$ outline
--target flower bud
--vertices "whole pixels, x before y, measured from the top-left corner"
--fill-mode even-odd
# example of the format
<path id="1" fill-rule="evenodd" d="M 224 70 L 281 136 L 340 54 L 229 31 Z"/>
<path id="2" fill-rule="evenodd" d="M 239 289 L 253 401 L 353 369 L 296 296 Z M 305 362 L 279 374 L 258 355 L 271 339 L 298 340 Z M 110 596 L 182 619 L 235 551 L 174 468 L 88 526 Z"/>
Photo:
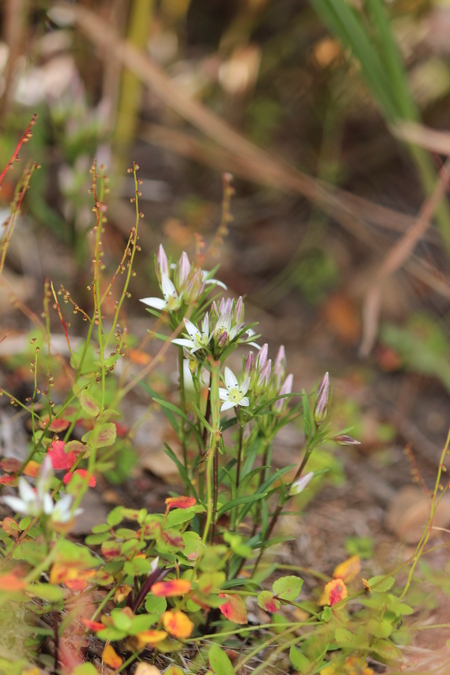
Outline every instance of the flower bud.
<path id="1" fill-rule="evenodd" d="M 344 434 L 340 434 L 333 437 L 333 439 L 336 443 L 343 446 L 359 445 L 362 443 L 361 442 L 349 436 Z"/>
<path id="2" fill-rule="evenodd" d="M 242 296 L 240 296 L 237 301 L 235 307 L 235 321 L 236 323 L 240 323 L 243 321 L 244 317 L 244 306 Z"/>
<path id="3" fill-rule="evenodd" d="M 277 383 L 279 387 L 282 379 L 284 378 L 286 370 L 286 357 L 285 350 L 283 345 L 281 345 L 278 351 L 276 359 L 274 365 L 274 373 L 277 377 Z"/>
<path id="4" fill-rule="evenodd" d="M 292 393 L 293 381 L 293 374 L 288 375 L 279 391 L 278 396 L 281 396 Z M 274 411 L 280 412 L 286 405 L 288 399 L 278 399 L 274 405 Z"/>
<path id="5" fill-rule="evenodd" d="M 260 350 L 257 357 L 256 362 L 256 370 L 260 371 L 264 366 L 266 364 L 268 353 L 268 345 L 269 344 L 265 343 Z"/>
<path id="6" fill-rule="evenodd" d="M 169 269 L 167 257 L 165 253 L 164 249 L 162 245 L 160 245 L 158 251 L 156 262 L 156 276 L 160 284 L 163 276 L 169 276 Z"/>
<path id="7" fill-rule="evenodd" d="M 228 333 L 229 332 L 225 331 L 221 333 L 218 338 L 217 343 L 220 348 L 224 348 L 227 345 L 228 341 Z"/>
<path id="8" fill-rule="evenodd" d="M 270 358 L 265 364 L 259 371 L 259 377 L 257 387 L 260 388 L 268 386 L 270 379 L 272 367 L 272 363 Z"/>
<path id="9" fill-rule="evenodd" d="M 289 492 L 290 497 L 291 496 L 297 495 L 304 490 L 314 476 L 314 472 L 310 471 L 307 475 L 301 477 L 291 485 Z"/>
<path id="10" fill-rule="evenodd" d="M 250 376 L 253 368 L 254 360 L 254 356 L 253 352 L 249 352 L 249 353 L 246 359 L 244 367 L 244 378 L 246 378 Z"/>
<path id="11" fill-rule="evenodd" d="M 319 386 L 314 413 L 314 420 L 318 426 L 323 423 L 327 416 L 328 409 L 327 411 L 328 404 L 330 383 L 329 378 L 328 371 L 324 376 Z"/>
<path id="12" fill-rule="evenodd" d="M 203 277 L 200 269 L 197 269 L 193 275 L 189 278 L 185 285 L 184 296 L 186 303 L 195 302 L 201 293 L 203 289 L 204 285 L 203 281 Z"/>
<path id="13" fill-rule="evenodd" d="M 179 292 L 183 290 L 191 270 L 191 266 L 186 252 L 183 251 L 176 267 L 174 280 L 176 288 Z"/>

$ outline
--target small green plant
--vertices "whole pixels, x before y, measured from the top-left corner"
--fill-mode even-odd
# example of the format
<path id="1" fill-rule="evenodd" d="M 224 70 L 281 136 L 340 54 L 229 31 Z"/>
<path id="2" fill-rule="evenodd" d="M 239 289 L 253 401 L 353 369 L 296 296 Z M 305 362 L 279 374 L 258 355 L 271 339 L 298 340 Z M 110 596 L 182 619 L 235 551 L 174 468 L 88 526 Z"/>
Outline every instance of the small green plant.
<path id="1" fill-rule="evenodd" d="M 90 675 L 102 666 L 85 647 L 84 630 L 103 642 L 102 661 L 120 674 L 137 661 L 136 675 L 199 673 L 222 675 L 245 672 L 246 663 L 262 674 L 273 660 L 306 675 L 374 674 L 367 657 L 387 665 L 402 660 L 395 642 L 401 618 L 414 610 L 405 602 L 417 561 L 428 540 L 425 533 L 403 591 L 396 588 L 394 576 L 377 576 L 352 585 L 360 570 L 360 555 L 354 554 L 329 576 L 291 564 L 286 575 L 276 561 L 277 546 L 290 538 L 277 534 L 276 525 L 285 515 L 300 516 L 290 507 L 310 490 L 322 470 L 308 471 L 310 458 L 323 443 L 333 441 L 342 446 L 358 443 L 344 430 L 336 433 L 327 422 L 331 383 L 327 372 L 314 395 L 295 394 L 283 346 L 271 362 L 268 344 L 259 347 L 253 325 L 246 325 L 243 299 L 226 299 L 220 295 L 223 284 L 215 279 L 217 268 L 207 272 L 184 253 L 173 263 L 160 246 L 154 265 L 162 296 L 142 299 L 155 319 L 150 335 L 163 341 L 160 357 L 172 348 L 178 351 L 179 405 L 154 392 L 151 375 L 157 358 L 129 380 L 115 376 L 117 364 L 127 356 L 127 333 L 121 326 L 121 309 L 129 293 L 135 255 L 139 250 L 139 179 L 134 165 L 136 219 L 123 256 L 110 281 L 106 281 L 101 238 L 106 224 L 107 177 L 93 165 L 92 180 L 95 222 L 91 235 L 93 270 L 89 287 L 94 308 L 90 313 L 79 306 L 65 288 L 56 292 L 51 283 L 45 285 L 43 321 L 34 314 L 32 377 L 33 393 L 24 403 L 4 389 L 1 393 L 30 417 L 31 435 L 26 459 L 2 458 L 0 484 L 10 492 L 1 498 L 13 514 L 3 519 L 0 535 L 0 601 L 2 615 L 19 624 L 14 636 L 5 630 L 0 638 L 0 672 L 35 675 L 38 665 L 58 674 Z M 96 485 L 96 476 L 114 468 L 119 453 L 131 452 L 130 432 L 121 422 L 120 404 L 129 391 L 139 384 L 165 415 L 175 432 L 176 445 L 164 448 L 178 470 L 183 491 L 166 497 L 164 513 L 153 513 L 144 508 L 115 507 L 80 546 L 70 536 L 84 494 Z M 272 459 L 277 433 L 287 424 L 302 421 L 305 442 L 293 464 L 274 470 Z M 74 348 L 59 297 L 87 324 L 86 338 Z M 69 357 L 55 357 L 52 348 L 52 309 L 61 323 Z M 121 279 L 122 289 L 110 316 L 106 301 Z M 14 637 L 22 633 L 32 636 L 21 653 L 14 650 Z M 224 235 L 229 218 L 227 197 L 218 239 Z M 43 653 L 40 640 L 53 639 L 52 657 Z M 446 446 L 433 499 L 433 509 L 437 507 L 439 484 Z M 71 654 L 62 648 L 62 640 L 70 632 Z M 80 439 L 73 437 L 74 426 L 85 428 Z M 5 254 L 12 230 L 8 229 L 2 250 Z M 258 613 L 258 621 L 248 619 L 248 609 Z M 60 383 L 55 403 L 55 371 Z M 307 595 L 303 590 L 305 575 L 310 580 Z"/>

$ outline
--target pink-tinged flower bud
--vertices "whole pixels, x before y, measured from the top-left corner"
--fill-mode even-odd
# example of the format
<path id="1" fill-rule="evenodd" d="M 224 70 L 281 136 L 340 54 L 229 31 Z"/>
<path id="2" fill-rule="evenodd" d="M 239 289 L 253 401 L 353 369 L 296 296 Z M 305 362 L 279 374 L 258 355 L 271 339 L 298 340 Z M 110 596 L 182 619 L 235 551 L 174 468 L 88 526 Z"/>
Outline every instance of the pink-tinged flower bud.
<path id="1" fill-rule="evenodd" d="M 187 254 L 183 251 L 176 267 L 174 280 L 176 288 L 180 292 L 183 290 L 189 275 L 191 271 L 191 266 Z"/>
<path id="2" fill-rule="evenodd" d="M 258 388 L 264 387 L 268 385 L 270 380 L 271 373 L 272 367 L 272 363 L 270 358 L 260 370 L 258 382 L 257 384 Z"/>
<path id="3" fill-rule="evenodd" d="M 220 348 L 224 348 L 227 344 L 228 342 L 228 335 L 227 331 L 223 331 L 218 338 L 217 343 Z"/>
<path id="4" fill-rule="evenodd" d="M 292 392 L 293 384 L 293 374 L 288 375 L 279 391 L 278 396 L 284 396 Z M 287 404 L 287 399 L 280 399 L 275 402 L 274 407 L 274 411 L 280 412 Z"/>
<path id="5" fill-rule="evenodd" d="M 362 443 L 361 442 L 349 436 L 344 434 L 340 434 L 333 437 L 333 439 L 336 443 L 343 446 L 359 445 Z"/>
<path id="6" fill-rule="evenodd" d="M 278 386 L 283 378 L 284 378 L 286 370 L 286 357 L 285 350 L 283 345 L 281 345 L 278 351 L 276 359 L 274 365 L 274 373 L 277 377 Z"/>
<path id="7" fill-rule="evenodd" d="M 309 483 L 314 476 L 314 472 L 309 472 L 309 473 L 301 477 L 290 486 L 289 495 L 292 496 L 297 495 L 303 491 Z"/>
<path id="8" fill-rule="evenodd" d="M 244 379 L 250 376 L 253 368 L 254 362 L 254 356 L 253 352 L 249 352 L 249 353 L 246 359 L 244 367 Z"/>
<path id="9" fill-rule="evenodd" d="M 195 302 L 201 293 L 204 286 L 202 273 L 200 269 L 197 269 L 193 275 L 189 278 L 185 285 L 184 294 L 184 298 L 186 302 Z"/>
<path id="10" fill-rule="evenodd" d="M 242 296 L 240 296 L 237 301 L 236 303 L 235 310 L 235 321 L 236 323 L 240 323 L 243 321 L 244 317 L 244 306 Z"/>
<path id="11" fill-rule="evenodd" d="M 257 357 L 256 362 L 256 370 L 260 371 L 264 366 L 266 364 L 268 353 L 268 345 L 269 344 L 265 343 L 260 350 Z"/>
<path id="12" fill-rule="evenodd" d="M 314 413 L 314 420 L 318 426 L 323 423 L 327 416 L 328 409 L 327 411 L 328 404 L 330 383 L 329 376 L 328 371 L 324 376 L 319 386 Z"/>
<path id="13" fill-rule="evenodd" d="M 160 284 L 163 276 L 169 276 L 169 269 L 168 260 L 162 245 L 160 245 L 158 251 L 156 262 L 156 276 Z"/>
<path id="14" fill-rule="evenodd" d="M 225 300 L 226 299 L 222 298 L 219 305 L 219 309 L 220 315 L 224 316 L 225 317 L 231 322 L 231 316 L 233 305 L 233 300 L 229 298 Z"/>

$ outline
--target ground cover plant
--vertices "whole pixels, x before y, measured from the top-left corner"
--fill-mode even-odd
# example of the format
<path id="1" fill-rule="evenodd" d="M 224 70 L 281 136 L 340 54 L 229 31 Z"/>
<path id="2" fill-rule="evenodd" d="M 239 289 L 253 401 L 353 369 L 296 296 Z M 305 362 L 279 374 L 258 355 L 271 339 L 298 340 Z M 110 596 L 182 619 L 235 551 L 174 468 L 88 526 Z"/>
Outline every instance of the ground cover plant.
<path id="1" fill-rule="evenodd" d="M 274 356 L 254 325 L 246 324 L 243 298 L 227 298 L 216 267 L 206 272 L 201 266 L 206 252 L 199 238 L 197 260 L 190 262 L 185 252 L 173 262 L 161 246 L 155 256 L 155 272 L 162 293 L 142 299 L 142 309 L 157 319 L 151 323 L 151 338 L 163 341 L 157 356 L 138 373 L 125 378 L 128 344 L 132 340 L 123 323 L 123 309 L 130 292 L 135 256 L 139 254 L 139 181 L 137 164 L 130 171 L 134 179 L 136 217 L 124 252 L 111 279 L 105 278 L 102 241 L 107 226 L 108 180 L 101 167 L 91 168 L 93 220 L 89 243 L 92 253 L 92 273 L 88 288 L 92 298 L 92 313 L 77 303 L 74 291 L 45 282 L 43 312 L 27 312 L 34 324 L 30 333 L 32 392 L 24 401 L 5 389 L 0 392 L 29 417 L 30 439 L 25 459 L 1 458 L 2 503 L 11 510 L 2 520 L 0 590 L 1 609 L 0 671 L 19 674 L 133 672 L 139 675 L 206 673 L 267 673 L 274 663 L 283 672 L 329 675 L 360 673 L 364 675 L 401 669 L 401 647 L 409 641 L 409 629 L 401 624 L 420 602 L 416 585 L 416 568 L 429 540 L 434 513 L 445 490 L 440 485 L 449 441 L 444 448 L 432 497 L 430 521 L 412 558 L 390 573 L 361 579 L 359 554 L 342 561 L 328 577 L 313 569 L 279 563 L 276 550 L 286 539 L 275 528 L 284 517 L 302 518 L 302 497 L 319 482 L 323 471 L 310 471 L 309 462 L 324 443 L 353 446 L 359 442 L 330 421 L 330 380 L 327 372 L 313 393 L 295 393 L 283 347 Z M 174 442 L 164 449 L 179 471 L 180 491 L 168 493 L 162 514 L 117 505 L 82 543 L 70 535 L 85 493 L 95 487 L 97 479 L 116 465 L 120 453 L 132 452 L 127 420 L 121 417 L 121 404 L 133 387 L 141 387 L 161 409 L 172 426 Z M 288 423 L 301 423 L 305 439 L 296 463 L 277 470 L 272 469 L 273 441 Z M 178 350 L 178 404 L 162 398 L 153 386 L 154 369 L 169 350 Z M 0 258 L 2 267 L 21 205 L 37 165 L 27 166 L 12 203 L 11 216 L 4 227 Z M 232 186 L 226 176 L 222 218 L 213 247 L 226 235 Z M 83 341 L 72 345 L 69 313 L 81 314 L 87 328 Z M 52 349 L 53 324 L 56 317 L 67 342 L 67 360 Z M 63 382 L 64 398 L 55 402 L 55 378 Z M 230 356 L 239 349 L 241 368 L 230 367 Z M 30 138 L 34 117 L 10 163 L 15 162 L 20 145 Z M 117 302 L 107 303 L 118 286 Z M 73 432 L 82 427 L 81 438 Z"/>

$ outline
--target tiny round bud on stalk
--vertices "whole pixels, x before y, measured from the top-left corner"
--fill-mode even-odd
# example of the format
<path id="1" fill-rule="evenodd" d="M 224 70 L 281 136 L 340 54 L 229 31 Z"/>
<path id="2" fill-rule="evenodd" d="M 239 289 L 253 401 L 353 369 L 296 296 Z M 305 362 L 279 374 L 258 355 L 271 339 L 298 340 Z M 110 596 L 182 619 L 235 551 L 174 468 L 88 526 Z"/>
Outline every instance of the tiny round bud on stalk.
<path id="1" fill-rule="evenodd" d="M 327 412 L 330 386 L 329 373 L 327 372 L 324 376 L 319 386 L 314 413 L 314 420 L 318 426 L 323 423 L 327 416 Z"/>

